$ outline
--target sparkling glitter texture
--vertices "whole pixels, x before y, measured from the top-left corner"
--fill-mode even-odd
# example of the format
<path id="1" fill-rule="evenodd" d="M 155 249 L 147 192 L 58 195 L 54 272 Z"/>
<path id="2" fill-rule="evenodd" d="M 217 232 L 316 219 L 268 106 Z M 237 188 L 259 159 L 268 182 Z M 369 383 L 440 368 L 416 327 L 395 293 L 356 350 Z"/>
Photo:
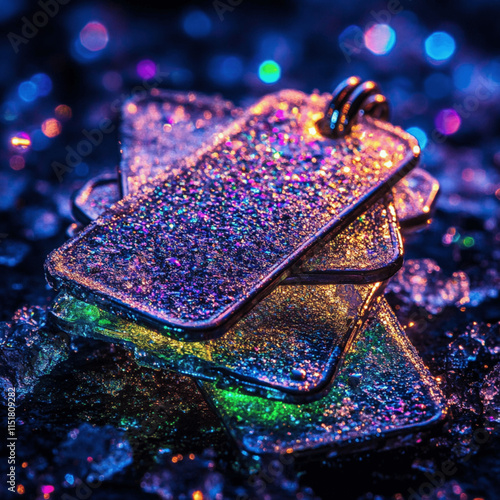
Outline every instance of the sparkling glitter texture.
<path id="1" fill-rule="evenodd" d="M 351 337 L 362 325 L 372 301 L 381 289 L 381 283 L 371 285 L 337 285 L 281 286 L 276 289 L 220 339 L 203 342 L 181 342 L 116 316 L 65 294 L 59 296 L 52 308 L 52 314 L 58 326 L 65 332 L 122 343 L 132 348 L 136 358 L 140 363 L 155 368 L 165 368 L 207 380 L 216 380 L 219 385 L 233 383 L 244 384 L 247 390 L 275 398 L 311 397 L 330 381 L 346 345 Z"/>
<path id="2" fill-rule="evenodd" d="M 151 181 L 155 176 L 169 172 L 176 163 L 196 153 L 199 148 L 213 140 L 233 120 L 242 115 L 243 111 L 232 103 L 217 96 L 212 97 L 197 93 L 170 92 L 153 89 L 147 98 L 134 98 L 127 100 L 122 108 L 122 158 L 120 168 L 121 181 L 124 194 L 136 192 L 144 184 Z M 394 188 L 394 196 L 400 223 L 404 226 L 408 226 L 413 218 L 424 209 L 427 214 L 429 205 L 422 196 L 414 195 L 415 189 L 419 193 L 430 192 L 429 184 L 433 183 L 436 195 L 439 184 L 429 173 L 417 168 L 400 181 Z M 425 187 L 416 186 L 420 182 L 424 183 Z M 177 165 L 173 172 L 180 170 Z M 402 206 L 408 203 L 408 207 Z"/>
<path id="3" fill-rule="evenodd" d="M 378 279 L 385 279 L 391 276 L 400 268 L 403 257 L 403 249 L 395 209 L 389 196 L 383 201 L 377 202 L 347 228 L 318 250 L 316 255 L 302 266 L 292 271 L 292 275 L 284 281 L 288 284 L 308 282 L 344 283 L 374 282 Z M 78 221 L 87 224 L 101 215 L 113 204 L 120 200 L 116 180 L 107 177 L 102 180 L 98 178 L 88 182 L 77 195 L 73 202 L 73 212 Z"/>
<path id="4" fill-rule="evenodd" d="M 217 388 L 215 384 L 200 382 L 200 386 L 208 402 L 215 408 L 230 434 L 241 448 L 250 453 L 257 454 L 323 451 L 340 452 L 342 447 L 349 445 L 364 449 L 377 446 L 381 440 L 394 432 L 417 430 L 442 418 L 445 409 L 442 395 L 386 302 L 381 300 L 379 309 L 373 312 L 365 330 L 358 335 L 351 346 L 327 396 L 315 402 L 300 405 L 288 404 Z"/>
<path id="5" fill-rule="evenodd" d="M 165 175 L 173 170 L 177 174 L 182 168 L 178 162 L 195 153 L 202 143 L 207 143 L 243 111 L 230 102 L 196 93 L 164 92 L 153 89 L 154 95 L 141 100 L 133 99 L 126 102 L 122 109 L 122 152 L 121 175 L 125 193 L 138 191 L 142 184 L 152 180 L 153 176 L 161 173 Z M 322 272 L 321 281 L 330 283 L 347 282 L 371 282 L 389 277 L 401 266 L 402 250 L 397 225 L 390 213 L 378 206 L 370 209 L 346 230 L 351 236 L 339 235 L 340 240 L 324 247 L 320 258 L 310 262 L 299 270 L 300 280 L 319 281 L 319 276 L 306 276 L 310 272 Z M 353 234 L 366 234 L 366 238 L 352 238 Z M 346 260 L 343 254 L 354 257 Z M 354 256 L 361 259 L 357 261 Z"/>
<path id="6" fill-rule="evenodd" d="M 122 156 L 120 165 L 123 195 L 137 192 L 142 185 L 150 181 L 159 174 L 164 174 L 168 171 L 179 171 L 181 167 L 177 163 L 192 155 L 200 148 L 207 145 L 217 134 L 222 132 L 231 121 L 241 116 L 244 112 L 232 103 L 217 96 L 212 97 L 197 93 L 172 92 L 153 89 L 147 98 L 132 98 L 126 101 L 122 108 Z"/>
<path id="7" fill-rule="evenodd" d="M 264 98 L 239 120 L 211 147 L 197 154 L 198 158 L 183 175 L 161 177 L 137 196 L 125 198 L 104 216 L 48 257 L 46 269 L 49 280 L 57 288 L 65 287 L 78 297 L 109 304 L 116 309 L 137 313 L 137 318 L 156 326 L 169 328 L 168 333 L 191 339 L 223 333 L 238 318 L 295 263 L 325 237 L 332 235 L 371 202 L 416 163 L 420 151 L 415 139 L 398 128 L 366 118 L 356 125 L 345 139 L 334 141 L 320 137 L 313 125 L 325 107 L 328 97 L 288 90 Z"/>
<path id="8" fill-rule="evenodd" d="M 424 307 L 430 314 L 439 314 L 446 306 L 455 305 L 459 307 L 470 303 L 470 283 L 467 274 L 463 271 L 456 271 L 449 278 L 433 259 L 410 259 L 405 262 L 404 267 L 396 274 L 387 289 L 397 294 L 402 303 Z"/>
<path id="9" fill-rule="evenodd" d="M 83 224 L 87 224 L 96 219 L 108 208 L 120 199 L 117 176 L 105 174 L 89 181 L 77 192 L 73 200 L 73 214 L 76 219 Z"/>
<path id="10" fill-rule="evenodd" d="M 394 201 L 399 221 L 403 228 L 409 228 L 413 226 L 417 226 L 427 221 L 430 217 L 438 195 L 440 186 L 438 181 L 430 174 L 421 168 L 417 168 L 397 183 L 393 190 L 394 194 Z"/>
<path id="11" fill-rule="evenodd" d="M 390 277 L 400 268 L 403 260 L 403 246 L 398 228 L 398 222 L 394 205 L 387 199 L 385 202 L 378 202 L 362 215 L 345 230 L 338 234 L 322 248 L 318 250 L 313 257 L 300 267 L 294 270 L 294 274 L 284 282 L 288 283 L 299 282 L 319 282 L 324 281 L 331 282 L 336 274 L 338 281 L 344 280 L 349 282 L 368 281 L 372 278 Z"/>

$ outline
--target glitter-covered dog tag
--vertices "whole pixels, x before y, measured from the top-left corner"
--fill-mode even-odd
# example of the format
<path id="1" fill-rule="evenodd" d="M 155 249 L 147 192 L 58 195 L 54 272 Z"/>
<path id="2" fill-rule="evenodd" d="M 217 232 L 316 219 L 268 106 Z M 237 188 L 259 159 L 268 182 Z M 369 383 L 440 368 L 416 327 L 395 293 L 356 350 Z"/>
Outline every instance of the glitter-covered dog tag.
<path id="1" fill-rule="evenodd" d="M 72 212 L 75 219 L 83 224 L 88 224 L 99 217 L 106 210 L 120 199 L 118 180 L 117 176 L 113 174 L 103 174 L 85 183 L 75 194 L 72 201 Z"/>
<path id="2" fill-rule="evenodd" d="M 122 143 L 122 154 L 120 166 L 121 187 L 124 196 L 136 192 L 145 184 L 166 171 L 179 171 L 179 162 L 192 155 L 200 148 L 209 144 L 218 133 L 222 133 L 229 123 L 242 115 L 244 111 L 219 96 L 209 96 L 192 92 L 180 92 L 152 89 L 147 97 L 134 97 L 126 101 L 122 107 L 122 123 L 121 127 Z"/>
<path id="3" fill-rule="evenodd" d="M 385 199 L 376 203 L 344 230 L 330 241 L 299 269 L 293 270 L 292 275 L 285 280 L 283 284 L 308 283 L 367 283 L 391 277 L 400 267 L 403 257 L 403 247 L 398 228 L 398 222 L 394 206 L 388 194 Z M 107 174 L 87 182 L 74 196 L 72 209 L 74 217 L 81 223 L 86 224 L 102 215 L 111 205 L 119 201 L 117 178 Z"/>
<path id="4" fill-rule="evenodd" d="M 177 92 L 152 89 L 146 97 L 133 97 L 126 101 L 122 108 L 122 144 L 121 148 L 122 154 L 118 181 L 123 195 L 138 191 L 142 185 L 151 181 L 159 174 L 163 174 L 179 161 L 195 154 L 198 149 L 205 145 L 228 126 L 231 121 L 242 115 L 243 111 L 232 103 L 217 96 L 212 96 L 191 92 Z M 416 168 L 395 185 L 393 190 L 394 202 L 402 230 L 411 230 L 427 221 L 431 214 L 439 189 L 439 182 L 423 169 Z M 106 209 L 122 197 L 118 192 L 113 174 L 107 174 L 91 180 L 79 190 L 73 201 L 73 214 L 81 223 L 86 224 L 100 216 Z M 357 229 L 368 235 L 368 239 L 377 237 L 369 233 L 371 227 L 367 225 Z M 383 225 L 386 221 L 382 220 L 379 225 Z"/>
<path id="5" fill-rule="evenodd" d="M 350 340 L 363 324 L 373 300 L 384 288 L 379 283 L 368 285 L 327 285 L 279 286 L 221 338 L 202 342 L 181 342 L 64 294 L 60 294 L 50 310 L 58 328 L 69 333 L 121 343 L 132 349 L 138 362 L 156 368 L 165 368 L 206 380 L 215 381 L 219 387 L 237 385 L 249 393 L 289 401 L 303 401 L 319 397 L 327 389 Z"/>
<path id="6" fill-rule="evenodd" d="M 175 92 L 167 92 L 152 89 L 153 95 L 139 99 L 132 98 L 125 102 L 122 108 L 122 140 L 121 181 L 125 192 L 137 192 L 143 184 L 151 181 L 155 175 L 179 172 L 186 165 L 185 158 L 195 154 L 201 145 L 205 145 L 236 117 L 244 112 L 219 96 L 211 97 L 202 94 Z M 321 257 L 311 261 L 293 273 L 299 275 L 288 278 L 288 282 L 361 283 L 381 281 L 391 276 L 401 267 L 403 249 L 390 200 L 386 200 L 370 208 L 332 242 L 325 245 L 321 252 Z"/>
<path id="7" fill-rule="evenodd" d="M 181 339 L 190 340 L 214 337 L 223 333 L 288 275 L 292 266 L 303 264 L 313 253 L 318 243 L 337 234 L 386 192 L 417 163 L 420 150 L 415 139 L 400 129 L 364 114 L 349 127 L 349 134 L 339 139 L 330 139 L 319 134 L 315 126 L 331 97 L 286 90 L 263 98 L 206 148 L 198 151 L 195 159 L 189 161 L 189 169 L 176 176 L 158 176 L 149 187 L 120 201 L 107 213 L 49 256 L 45 269 L 50 283 L 92 303 L 102 305 Z"/>
<path id="8" fill-rule="evenodd" d="M 365 329 L 358 334 L 349 348 L 341 367 L 327 395 L 319 400 L 304 404 L 289 404 L 249 395 L 236 390 L 223 390 L 212 383 L 199 381 L 199 385 L 208 402 L 220 416 L 230 435 L 241 449 L 251 454 L 284 454 L 288 453 L 307 454 L 322 452 L 334 455 L 383 447 L 393 434 L 418 433 L 442 418 L 445 412 L 445 403 L 442 394 L 403 331 L 401 326 L 386 301 L 382 299 L 379 307 L 372 312 Z"/>
<path id="9" fill-rule="evenodd" d="M 399 181 L 394 189 L 394 201 L 400 224 L 407 231 L 415 229 L 424 224 L 431 218 L 440 188 L 438 180 L 426 171 L 420 168 L 416 168 L 408 175 Z"/>
<path id="10" fill-rule="evenodd" d="M 197 148 L 206 143 L 234 118 L 242 114 L 242 110 L 217 96 L 212 97 L 196 93 L 170 92 L 153 89 L 147 97 L 129 99 L 124 103 L 122 111 L 122 158 L 120 176 L 124 192 L 134 192 L 155 176 L 166 171 L 180 159 L 194 154 Z M 348 283 L 372 282 L 389 278 L 399 267 L 402 259 L 402 247 L 391 203 L 387 200 L 384 205 L 380 202 L 371 207 L 344 231 L 336 237 L 299 269 L 294 270 L 287 283 L 307 282 Z M 394 201 L 399 223 L 405 231 L 410 231 L 421 226 L 431 215 L 439 184 L 428 172 L 417 167 L 393 187 Z M 76 219 L 85 224 L 95 219 L 120 198 L 113 175 L 104 175 L 85 183 L 73 200 L 73 213 Z"/>
<path id="11" fill-rule="evenodd" d="M 392 202 L 392 196 L 386 195 L 385 199 L 378 202 L 332 239 L 321 247 L 316 249 L 314 256 L 296 268 L 292 269 L 292 275 L 285 280 L 283 284 L 314 283 L 367 283 L 391 277 L 401 267 L 403 260 L 403 245 L 398 227 L 398 223 L 395 208 Z"/>

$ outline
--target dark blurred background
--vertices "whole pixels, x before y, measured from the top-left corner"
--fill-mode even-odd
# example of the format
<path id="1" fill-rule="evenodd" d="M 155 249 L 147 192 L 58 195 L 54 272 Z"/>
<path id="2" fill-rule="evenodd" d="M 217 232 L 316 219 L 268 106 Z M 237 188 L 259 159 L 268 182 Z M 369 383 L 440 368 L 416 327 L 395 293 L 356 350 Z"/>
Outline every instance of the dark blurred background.
<path id="1" fill-rule="evenodd" d="M 443 277 L 464 272 L 468 285 L 466 296 L 434 315 L 422 305 L 418 313 L 431 320 L 427 331 L 413 331 L 410 322 L 411 298 L 389 297 L 408 333 L 435 376 L 441 373 L 447 356 L 456 349 L 470 349 L 469 364 L 443 389 L 456 406 L 446 436 L 422 453 L 399 462 L 397 453 L 381 461 L 373 460 L 331 472 L 331 463 L 303 471 L 292 479 L 305 487 L 297 498 L 313 498 L 313 492 L 323 498 L 407 498 L 408 486 L 421 484 L 425 474 L 445 457 L 470 456 L 449 450 L 470 444 L 470 435 L 485 403 L 480 397 L 481 385 L 498 359 L 499 347 L 489 365 L 482 362 L 476 344 L 452 344 L 476 322 L 487 325 L 500 321 L 498 302 L 500 247 L 500 51 L 499 24 L 500 4 L 494 0 L 429 2 L 405 0 L 332 2 L 328 1 L 289 1 L 223 0 L 192 2 L 49 0 L 0 0 L 1 39 L 0 44 L 0 143 L 0 320 L 9 322 L 17 308 L 28 305 L 46 306 L 54 296 L 45 284 L 42 265 L 48 252 L 63 242 L 71 220 L 70 203 L 72 193 L 93 176 L 116 167 L 119 161 L 119 103 L 147 85 L 220 94 L 243 106 L 265 94 L 284 88 L 330 91 L 344 78 L 353 74 L 379 82 L 391 105 L 392 121 L 415 135 L 423 148 L 423 165 L 441 181 L 442 190 L 434 223 L 429 229 L 408 239 L 406 247 L 408 259 L 432 258 Z M 441 491 L 434 491 L 432 498 L 500 499 L 498 447 L 495 441 L 482 448 Z M 28 452 L 37 465 L 25 481 L 28 498 L 61 498 L 64 490 L 55 473 L 47 479 L 53 451 L 74 421 L 68 420 L 56 432 L 41 424 L 44 412 L 26 410 L 39 444 Z M 61 175 L 56 164 L 64 164 L 68 146 L 74 148 L 87 131 L 98 127 L 108 117 L 116 126 L 80 163 Z M 121 475 L 109 487 L 91 492 L 95 499 L 127 487 L 115 498 L 141 498 L 145 493 L 138 478 L 131 487 Z M 498 344 L 498 334 L 485 328 Z M 182 484 L 182 471 L 173 477 Z M 106 418 L 90 420 L 105 425 Z M 35 461 L 43 454 L 45 466 Z"/>

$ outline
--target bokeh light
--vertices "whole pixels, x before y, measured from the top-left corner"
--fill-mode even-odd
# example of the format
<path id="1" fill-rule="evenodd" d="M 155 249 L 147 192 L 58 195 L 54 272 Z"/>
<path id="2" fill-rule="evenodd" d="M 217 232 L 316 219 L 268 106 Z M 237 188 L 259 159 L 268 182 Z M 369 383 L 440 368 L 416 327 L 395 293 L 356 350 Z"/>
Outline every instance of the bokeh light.
<path id="1" fill-rule="evenodd" d="M 147 59 L 140 61 L 137 65 L 136 70 L 139 77 L 145 80 L 153 78 L 156 74 L 157 68 L 156 64 L 152 60 Z"/>
<path id="2" fill-rule="evenodd" d="M 462 243 L 465 247 L 469 248 L 473 246 L 474 246 L 475 242 L 474 238 L 469 236 L 468 236 L 464 238 Z"/>
<path id="3" fill-rule="evenodd" d="M 460 90 L 466 90 L 470 86 L 475 68 L 474 64 L 467 63 L 456 66 L 453 72 L 453 81 L 456 88 Z"/>
<path id="4" fill-rule="evenodd" d="M 212 23 L 208 15 L 201 10 L 197 9 L 189 12 L 184 16 L 183 23 L 183 29 L 190 37 L 195 38 L 201 38 L 205 37 L 210 34 L 212 27 Z"/>
<path id="5" fill-rule="evenodd" d="M 41 489 L 41 492 L 45 495 L 49 495 L 54 492 L 54 488 L 55 489 L 53 485 L 42 485 L 40 489 Z"/>
<path id="6" fill-rule="evenodd" d="M 31 102 L 35 100 L 38 96 L 38 90 L 36 84 L 31 81 L 24 81 L 19 85 L 18 90 L 18 94 L 21 99 L 25 102 Z"/>
<path id="7" fill-rule="evenodd" d="M 209 66 L 209 75 L 214 82 L 221 85 L 228 86 L 233 85 L 240 81 L 243 75 L 243 62 L 239 57 L 230 55 L 232 56 L 216 56 L 211 59 Z"/>
<path id="8" fill-rule="evenodd" d="M 426 133 L 420 128 L 415 126 L 408 128 L 406 131 L 415 137 L 418 141 L 420 148 L 423 149 L 426 147 L 428 140 Z"/>
<path id="9" fill-rule="evenodd" d="M 40 73 L 33 75 L 33 77 L 29 80 L 37 86 L 37 92 L 38 96 L 46 96 L 51 93 L 52 87 L 52 81 L 50 77 L 44 73 Z"/>
<path id="10" fill-rule="evenodd" d="M 271 84 L 276 83 L 280 79 L 281 75 L 281 69 L 278 63 L 272 60 L 263 61 L 259 67 L 259 77 L 264 83 Z"/>
<path id="11" fill-rule="evenodd" d="M 455 41 L 452 36 L 445 32 L 433 32 L 425 41 L 425 51 L 431 60 L 439 62 L 446 61 L 454 54 L 456 46 Z"/>
<path id="12" fill-rule="evenodd" d="M 17 171 L 22 170 L 25 166 L 25 161 L 23 157 L 19 155 L 15 155 L 10 158 L 9 163 L 10 166 L 13 170 Z"/>
<path id="13" fill-rule="evenodd" d="M 443 109 L 437 114 L 435 121 L 435 126 L 439 132 L 445 135 L 449 135 L 453 134 L 459 130 L 461 124 L 461 120 L 459 115 L 456 110 L 452 109 Z"/>
<path id="14" fill-rule="evenodd" d="M 70 107 L 66 105 L 62 104 L 59 104 L 55 109 L 55 113 L 57 118 L 64 120 L 69 120 L 72 116 L 72 111 Z"/>
<path id="15" fill-rule="evenodd" d="M 377 55 L 383 55 L 389 53 L 393 48 L 396 42 L 396 34 L 393 28 L 386 24 L 375 24 L 366 31 L 364 35 L 364 42 L 366 47 L 373 53 Z"/>
<path id="16" fill-rule="evenodd" d="M 97 21 L 92 21 L 87 23 L 81 31 L 79 37 L 81 43 L 83 47 L 90 51 L 95 52 L 102 50 L 106 47 L 109 40 L 108 33 L 106 27 L 101 23 Z"/>
<path id="17" fill-rule="evenodd" d="M 127 113 L 132 115 L 136 113 L 138 109 L 136 104 L 131 102 L 132 103 L 127 104 L 126 109 Z"/>
<path id="18" fill-rule="evenodd" d="M 53 138 L 60 134 L 62 130 L 62 128 L 61 124 L 57 119 L 53 118 L 49 118 L 43 122 L 41 127 L 43 134 L 50 138 Z"/>
<path id="19" fill-rule="evenodd" d="M 31 139 L 28 133 L 24 132 L 19 132 L 10 138 L 10 142 L 15 150 L 23 152 L 27 150 L 31 145 Z"/>

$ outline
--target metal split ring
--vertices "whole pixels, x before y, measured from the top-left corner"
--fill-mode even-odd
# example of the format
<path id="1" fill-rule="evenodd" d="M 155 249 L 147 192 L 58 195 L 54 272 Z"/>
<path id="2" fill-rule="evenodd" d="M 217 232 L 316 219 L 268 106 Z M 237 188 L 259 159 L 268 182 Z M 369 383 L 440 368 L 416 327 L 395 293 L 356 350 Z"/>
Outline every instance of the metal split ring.
<path id="1" fill-rule="evenodd" d="M 332 95 L 332 99 L 326 110 L 324 117 L 316 123 L 318 131 L 323 135 L 330 138 L 339 138 L 344 136 L 349 133 L 359 114 L 366 114 L 378 119 L 386 121 L 389 117 L 389 106 L 386 98 L 381 92 L 377 84 L 372 81 L 368 81 L 362 82 L 360 78 L 356 76 L 352 76 L 341 83 L 334 91 Z"/>

